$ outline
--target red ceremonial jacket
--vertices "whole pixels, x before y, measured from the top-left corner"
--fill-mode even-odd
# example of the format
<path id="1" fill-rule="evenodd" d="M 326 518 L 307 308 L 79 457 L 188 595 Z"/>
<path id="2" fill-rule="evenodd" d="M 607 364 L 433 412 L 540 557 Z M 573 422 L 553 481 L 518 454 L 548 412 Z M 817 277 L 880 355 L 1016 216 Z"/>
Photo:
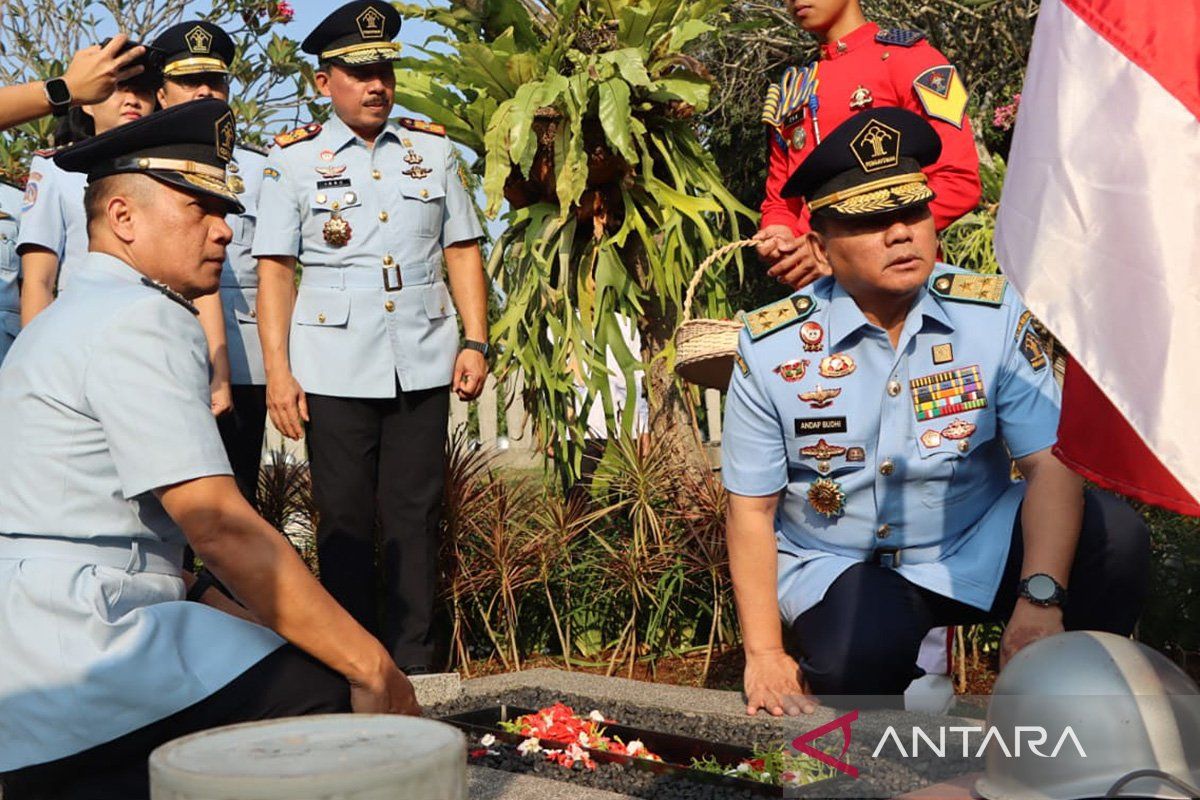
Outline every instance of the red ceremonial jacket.
<path id="1" fill-rule="evenodd" d="M 821 136 L 826 136 L 849 117 L 868 107 L 902 107 L 920 114 L 929 121 L 942 139 L 943 147 L 939 161 L 924 169 L 936 198 L 929 205 L 939 231 L 976 207 L 981 196 L 978 158 L 971 129 L 965 113 L 966 93 L 958 76 L 945 57 L 918 34 L 910 31 L 881 31 L 875 23 L 865 23 L 838 42 L 822 45 L 821 59 L 816 66 L 818 110 L 815 117 Z M 770 129 L 769 165 L 760 226 L 787 224 L 798 237 L 809 231 L 809 214 L 801 198 L 782 199 L 779 193 L 788 178 L 815 147 L 817 139 L 810 107 L 805 106 L 802 113 L 785 115 L 791 123 Z"/>

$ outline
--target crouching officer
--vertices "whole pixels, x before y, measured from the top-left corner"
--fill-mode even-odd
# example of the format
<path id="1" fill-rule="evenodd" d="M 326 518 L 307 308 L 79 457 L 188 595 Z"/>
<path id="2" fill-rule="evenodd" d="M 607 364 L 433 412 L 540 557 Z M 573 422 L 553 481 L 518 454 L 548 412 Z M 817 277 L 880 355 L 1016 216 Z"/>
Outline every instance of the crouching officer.
<path id="1" fill-rule="evenodd" d="M 1001 662 L 1028 643 L 1067 628 L 1131 633 L 1148 586 L 1148 531 L 1132 509 L 1109 495 L 1082 491 L 1081 481 L 1052 455 L 1059 413 L 1060 393 L 1028 312 L 1000 276 L 981 276 L 934 262 L 937 243 L 924 167 L 937 159 L 941 144 L 931 125 L 909 110 L 886 108 L 859 113 L 831 133 L 787 182 L 784 192 L 803 196 L 813 212 L 812 248 L 831 275 L 806 290 L 746 315 L 726 411 L 723 441 L 723 481 L 731 493 L 728 526 L 730 565 L 746 647 L 748 711 L 794 712 L 812 705 L 803 695 L 891 695 L 895 705 L 914 676 L 919 643 L 930 627 L 1005 620 Z M 780 618 L 794 636 L 790 655 L 781 639 Z M 1011 459 L 1015 460 L 1025 480 L 1011 481 Z"/>
<path id="2" fill-rule="evenodd" d="M 411 687 L 380 645 L 321 588 L 286 540 L 253 512 L 234 484 L 209 405 L 206 345 L 191 299 L 216 291 L 230 231 L 224 216 L 242 209 L 224 173 L 235 135 L 231 112 L 221 100 L 197 100 L 122 126 L 57 154 L 59 167 L 89 175 L 85 197 L 91 251 L 78 265 L 77 285 L 23 331 L 0 371 L 0 565 L 0 772 L 5 800 L 37 797 L 148 798 L 146 758 L 155 746 L 188 732 L 239 721 L 334 711 L 416 711 Z M 243 609 L 178 569 L 185 540 L 242 601 Z"/>
<path id="3" fill-rule="evenodd" d="M 226 219 L 234 235 L 226 250 L 226 264 L 222 271 L 220 293 L 197 299 L 206 333 L 213 372 L 211 380 L 214 410 L 218 416 L 218 427 L 238 485 L 251 504 L 255 506 L 266 416 L 265 381 L 256 317 L 257 270 L 250 252 L 256 227 L 258 190 L 267 150 L 236 142 L 227 168 L 229 188 L 236 194 L 244 210 Z M 206 97 L 229 100 L 229 67 L 235 56 L 235 42 L 223 29 L 207 21 L 189 21 L 170 26 L 153 43 L 164 54 L 163 81 L 156 97 L 163 108 Z"/>
<path id="4" fill-rule="evenodd" d="M 317 546 L 322 584 L 364 625 L 376 630 L 399 664 L 421 670 L 429 667 L 450 383 L 463 401 L 479 395 L 486 377 L 486 284 L 477 240 L 483 235 L 470 197 L 458 176 L 454 153 L 439 126 L 407 119 L 389 123 L 394 94 L 399 14 L 385 1 L 351 1 L 329 15 L 303 42 L 302 49 L 319 57 L 316 86 L 331 99 L 334 113 L 326 125 L 312 124 L 278 137 L 264 171 L 254 252 L 259 259 L 259 321 L 266 370 L 269 413 L 281 433 L 296 439 L 306 431 L 315 499 L 320 515 Z M 375 521 L 379 519 L 383 542 L 376 571 Z M 296 259 L 304 263 L 298 295 L 293 288 Z M 456 307 L 468 342 L 460 351 Z M 443 280 L 443 258 L 451 287 Z"/>

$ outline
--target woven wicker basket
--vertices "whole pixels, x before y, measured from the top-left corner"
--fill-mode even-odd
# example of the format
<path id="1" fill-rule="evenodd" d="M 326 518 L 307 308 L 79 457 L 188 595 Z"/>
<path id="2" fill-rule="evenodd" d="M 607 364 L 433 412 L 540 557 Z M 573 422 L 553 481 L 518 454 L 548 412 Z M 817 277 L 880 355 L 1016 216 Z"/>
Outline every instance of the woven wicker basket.
<path id="1" fill-rule="evenodd" d="M 686 293 L 684 303 L 684 319 L 675 334 L 676 359 L 675 371 L 684 380 L 704 387 L 724 390 L 728 388 L 741 329 L 743 325 L 740 321 L 730 320 L 690 319 L 692 302 L 699 283 L 707 269 L 720 258 L 737 249 L 755 245 L 754 240 L 746 239 L 727 244 L 713 252 L 699 265 Z"/>

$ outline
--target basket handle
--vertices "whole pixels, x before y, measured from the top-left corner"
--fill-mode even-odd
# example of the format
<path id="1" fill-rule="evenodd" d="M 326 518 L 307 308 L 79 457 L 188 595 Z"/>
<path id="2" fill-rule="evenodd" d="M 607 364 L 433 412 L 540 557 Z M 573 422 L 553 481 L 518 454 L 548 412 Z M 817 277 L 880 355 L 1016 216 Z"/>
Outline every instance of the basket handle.
<path id="1" fill-rule="evenodd" d="M 752 246 L 758 243 L 754 239 L 748 238 L 728 243 L 715 250 L 697 267 L 696 271 L 687 288 L 683 306 L 683 321 L 688 321 L 691 317 L 691 307 L 694 295 L 703 276 L 709 267 L 719 259 L 737 249 Z"/>

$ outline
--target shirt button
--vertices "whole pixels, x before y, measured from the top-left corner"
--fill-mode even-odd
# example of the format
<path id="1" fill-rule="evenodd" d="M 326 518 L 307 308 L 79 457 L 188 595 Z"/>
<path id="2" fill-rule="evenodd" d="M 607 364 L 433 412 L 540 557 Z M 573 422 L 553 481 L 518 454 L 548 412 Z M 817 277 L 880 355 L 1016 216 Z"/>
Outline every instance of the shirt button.
<path id="1" fill-rule="evenodd" d="M 429 195 L 429 193 L 427 189 L 422 189 L 420 192 L 420 196 L 423 198 L 427 198 Z"/>
<path id="2" fill-rule="evenodd" d="M 385 310 L 390 313 L 394 311 L 395 307 L 394 302 L 389 300 L 385 304 Z"/>
<path id="3" fill-rule="evenodd" d="M 965 453 L 969 450 L 970 446 L 969 439 L 963 439 L 958 442 L 957 448 L 961 453 Z"/>
<path id="4" fill-rule="evenodd" d="M 388 222 L 388 215 L 386 211 L 381 211 L 379 214 L 379 220 L 382 222 Z"/>
<path id="5" fill-rule="evenodd" d="M 317 321 L 320 323 L 324 323 L 326 319 L 326 317 L 323 313 L 319 313 L 317 317 Z"/>
<path id="6" fill-rule="evenodd" d="M 252 308 L 249 312 L 249 316 L 252 318 L 256 318 L 256 310 Z"/>
<path id="7" fill-rule="evenodd" d="M 895 470 L 895 465 L 893 460 L 889 458 L 884 460 L 879 467 L 879 472 L 884 476 L 889 476 L 893 474 Z"/>
<path id="8" fill-rule="evenodd" d="M 381 172 L 378 170 L 373 170 L 371 174 L 373 179 L 377 180 L 381 179 Z"/>
<path id="9" fill-rule="evenodd" d="M 890 525 L 885 523 L 877 528 L 876 533 L 876 537 L 879 539 L 886 539 L 890 534 Z"/>
<path id="10" fill-rule="evenodd" d="M 888 381 L 887 390 L 888 395 L 894 397 L 900 394 L 902 386 L 897 380 Z"/>
<path id="11" fill-rule="evenodd" d="M 394 261 L 393 257 L 389 254 L 383 258 L 383 264 L 388 266 L 393 265 Z"/>

